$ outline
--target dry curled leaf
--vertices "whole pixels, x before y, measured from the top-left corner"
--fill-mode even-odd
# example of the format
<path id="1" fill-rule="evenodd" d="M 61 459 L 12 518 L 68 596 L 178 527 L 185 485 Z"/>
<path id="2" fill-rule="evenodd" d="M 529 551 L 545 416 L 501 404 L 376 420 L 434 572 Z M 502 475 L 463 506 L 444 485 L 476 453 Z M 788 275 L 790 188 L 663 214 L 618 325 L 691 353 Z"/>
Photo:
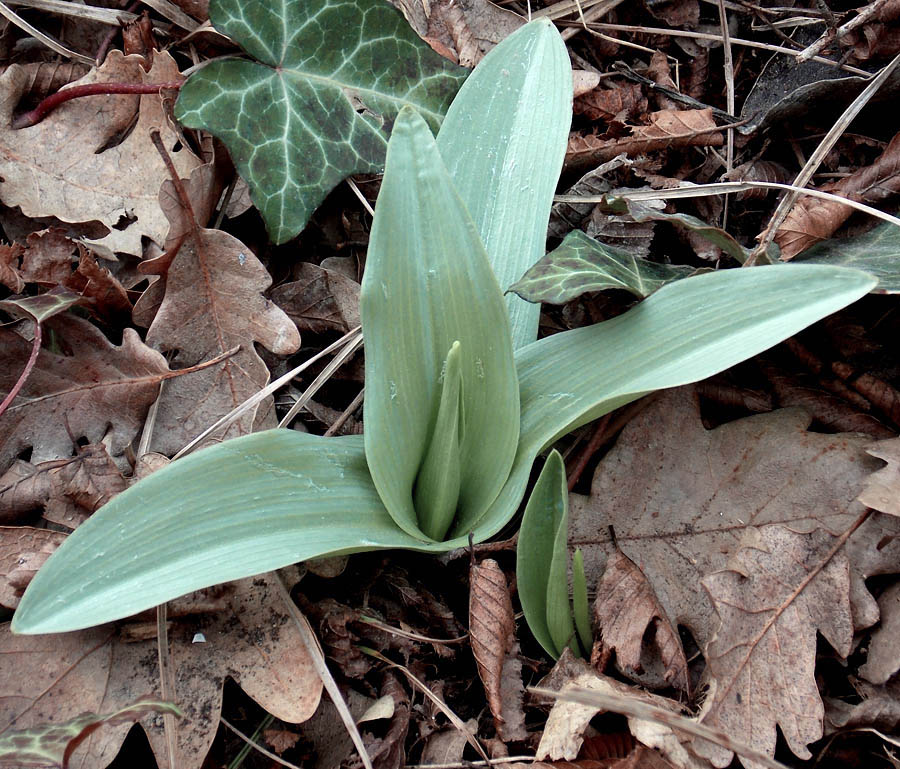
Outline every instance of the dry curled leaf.
<path id="1" fill-rule="evenodd" d="M 576 99 L 574 103 L 575 114 L 582 114 L 592 121 L 602 120 L 607 121 L 615 120 L 622 122 L 639 117 L 647 108 L 648 104 L 640 84 L 626 82 L 615 88 L 597 88 Z"/>
<path id="2" fill-rule="evenodd" d="M 703 583 L 721 621 L 706 650 L 710 690 L 700 715 L 700 723 L 720 730 L 761 753 L 774 756 L 777 725 L 793 753 L 804 760 L 812 756 L 807 746 L 822 737 L 824 711 L 815 676 L 817 633 L 821 634 L 843 659 L 850 654 L 854 628 L 849 604 L 850 570 L 846 554 L 838 550 L 843 540 L 822 529 L 800 534 L 781 524 L 747 529 L 727 569 L 704 577 Z M 720 768 L 730 765 L 732 751 L 705 741 L 695 742 L 695 750 Z"/>
<path id="3" fill-rule="evenodd" d="M 158 130 L 180 174 L 186 176 L 200 162 L 182 142 L 166 115 L 162 97 L 155 94 L 140 96 L 102 95 L 70 100 L 37 125 L 17 130 L 10 128 L 12 114 L 29 80 L 27 71 L 13 64 L 0 78 L 0 197 L 7 206 L 19 206 L 27 217 L 53 216 L 67 222 L 100 221 L 108 230 L 107 234 L 92 243 L 109 254 L 120 252 L 141 256 L 143 237 L 162 245 L 168 225 L 157 200 L 161 183 L 169 177 L 166 167 L 150 141 L 150 130 Z M 180 80 L 177 64 L 168 53 L 156 53 L 151 71 L 142 70 L 143 56 L 125 56 L 113 50 L 102 64 L 76 83 L 105 82 L 159 83 Z M 120 144 L 115 139 L 129 129 L 136 116 L 138 121 Z"/>
<path id="4" fill-rule="evenodd" d="M 820 241 L 830 237 L 853 214 L 853 209 L 836 201 L 803 196 L 795 204 L 776 233 L 775 241 L 781 249 L 781 259 L 787 261 Z M 859 169 L 825 188 L 828 192 L 858 201 L 875 204 L 888 200 L 900 193 L 900 134 L 896 134 L 880 156 L 870 165 Z"/>
<path id="5" fill-rule="evenodd" d="M 359 283 L 343 274 L 308 263 L 301 263 L 296 270 L 298 280 L 278 286 L 271 293 L 271 298 L 297 326 L 299 330 L 320 333 L 327 330 L 347 331 L 359 325 Z"/>
<path id="6" fill-rule="evenodd" d="M 229 675 L 261 706 L 285 722 L 300 723 L 312 715 L 318 704 L 322 688 L 299 634 L 271 586 L 272 574 L 237 582 L 228 600 L 228 610 L 216 615 L 196 615 L 171 623 L 169 641 L 175 678 L 176 703 L 185 715 L 178 722 L 177 769 L 200 769 L 217 730 L 224 679 Z M 0 670 L 0 735 L 12 728 L 25 728 L 46 723 L 61 723 L 85 711 L 110 712 L 150 692 L 158 692 L 159 680 L 156 639 L 135 643 L 123 643 L 111 625 L 76 632 L 41 636 L 13 636 L 5 625 L 0 636 L 0 650 L 6 663 Z M 114 759 L 130 726 L 125 725 L 91 735 L 76 752 L 71 764 L 74 769 L 102 769 Z M 148 716 L 140 720 L 161 769 L 169 769 L 161 716 Z"/>
<path id="7" fill-rule="evenodd" d="M 896 643 L 900 632 L 900 582 L 887 587 L 878 599 L 880 618 L 880 624 L 873 632 L 870 640 L 866 662 L 859 670 L 859 676 L 874 684 L 885 684 L 900 668 L 900 644 Z"/>
<path id="8" fill-rule="evenodd" d="M 647 579 L 637 565 L 616 548 L 609 559 L 597 588 L 597 596 L 593 606 L 594 623 L 599 630 L 603 650 L 615 651 L 617 667 L 627 675 L 636 676 L 640 682 L 645 668 L 661 661 L 663 670 L 660 676 L 664 686 L 671 686 L 685 692 L 689 689 L 687 662 L 677 630 L 668 619 Z M 643 651 L 645 646 L 655 647 L 649 656 Z"/>
<path id="9" fill-rule="evenodd" d="M 46 520 L 73 529 L 115 495 L 126 488 L 126 480 L 102 444 L 92 444 L 83 448 L 73 457 L 33 464 L 18 459 L 0 479 L 0 507 L 3 518 L 12 521 L 23 514 L 36 510 L 42 510 Z"/>
<path id="10" fill-rule="evenodd" d="M 497 562 L 492 559 L 486 559 L 479 564 L 473 565 L 470 572 L 469 633 L 472 649 L 498 734 L 503 741 L 525 740 L 523 701 L 524 688 L 522 682 L 518 643 L 515 636 L 515 625 L 513 609 L 505 577 Z"/>
<path id="11" fill-rule="evenodd" d="M 574 135 L 570 137 L 566 155 L 566 167 L 571 168 L 582 168 L 608 161 L 622 153 L 632 157 L 669 148 L 680 148 L 690 146 L 722 146 L 724 138 L 720 128 L 714 122 L 711 109 L 696 110 L 665 110 L 652 113 L 648 116 L 650 125 L 631 126 L 632 135 L 619 138 L 604 138 L 594 135 Z"/>
<path id="12" fill-rule="evenodd" d="M 51 318 L 43 325 L 55 336 L 58 352 L 42 349 L 33 370 L 21 391 L 0 419 L 0 467 L 5 468 L 23 449 L 32 448 L 31 462 L 37 463 L 72 456 L 74 439 L 85 438 L 92 444 L 104 439 L 112 456 L 120 455 L 142 427 L 146 411 L 156 397 L 161 381 L 171 375 L 163 356 L 143 343 L 133 329 L 125 328 L 121 346 L 112 345 L 102 333 L 87 321 L 66 313 Z M 3 364 L 0 368 L 0 391 L 9 392 L 30 355 L 31 343 L 9 328 L 0 328 L 0 348 Z"/>

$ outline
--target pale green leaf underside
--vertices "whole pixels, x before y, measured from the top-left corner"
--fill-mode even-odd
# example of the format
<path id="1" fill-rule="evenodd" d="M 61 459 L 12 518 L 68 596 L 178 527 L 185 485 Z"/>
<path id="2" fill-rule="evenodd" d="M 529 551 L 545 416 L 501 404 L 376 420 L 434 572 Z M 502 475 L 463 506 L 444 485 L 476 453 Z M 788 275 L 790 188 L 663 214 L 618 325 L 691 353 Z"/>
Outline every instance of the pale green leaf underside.
<path id="1" fill-rule="evenodd" d="M 293 562 L 332 553 L 399 548 L 438 552 L 466 545 L 466 530 L 445 543 L 425 543 L 401 531 L 388 516 L 369 476 L 361 437 L 323 439 L 292 431 L 269 431 L 230 441 L 179 460 L 114 498 L 76 531 L 39 572 L 25 594 L 13 621 L 14 631 L 36 633 L 72 630 L 118 619 L 199 588 L 281 567 Z M 491 509 L 472 530 L 476 543 L 493 535 L 511 518 L 521 501 L 535 457 L 559 434 L 652 391 L 706 378 L 761 351 L 866 294 L 876 282 L 859 271 L 828 267 L 785 265 L 712 273 L 670 284 L 618 319 L 544 339 L 518 351 L 516 358 L 521 394 L 521 439 L 510 477 Z"/>
<path id="2" fill-rule="evenodd" d="M 550 618 L 550 601 L 555 600 L 558 590 L 550 591 L 549 587 L 554 576 L 559 578 L 559 543 L 562 542 L 562 597 L 570 626 L 572 622 L 568 599 L 568 587 L 565 571 L 567 553 L 565 524 L 567 520 L 567 492 L 563 462 L 558 452 L 552 451 L 540 474 L 524 511 L 518 537 L 516 563 L 518 591 L 525 618 L 532 633 L 547 653 L 554 657 L 559 657 L 560 647 L 556 639 L 560 632 L 559 617 L 556 608 L 552 609 L 554 623 L 552 628 Z M 569 634 L 563 629 L 564 641 Z"/>
<path id="3" fill-rule="evenodd" d="M 571 117 L 572 87 L 571 67 L 564 42 L 548 20 L 527 24 L 502 41 L 482 60 L 460 90 L 449 109 L 437 137 L 438 146 L 458 192 L 474 220 L 501 288 L 505 290 L 544 254 L 547 226 L 552 199 L 562 166 Z M 510 295 L 506 297 L 515 349 L 533 341 L 537 335 L 539 308 Z"/>
<path id="4" fill-rule="evenodd" d="M 515 367 L 504 301 L 477 232 L 446 171 L 428 126 L 413 110 L 402 111 L 394 127 L 369 244 L 368 261 L 361 288 L 360 308 L 366 348 L 365 442 L 370 471 L 384 503 L 401 528 L 413 536 L 423 537 L 412 502 L 414 481 L 422 463 L 440 398 L 442 372 L 448 350 L 459 341 L 464 431 L 460 448 L 460 494 L 456 525 L 468 530 L 485 512 L 506 480 L 518 443 L 519 411 Z"/>
<path id="5" fill-rule="evenodd" d="M 585 293 L 609 289 L 623 289 L 643 299 L 667 283 L 690 276 L 695 272 L 694 268 L 659 264 L 633 255 L 627 251 L 598 242 L 576 229 L 567 235 L 561 244 L 529 269 L 522 278 L 508 288 L 526 301 L 535 303 L 564 304 Z"/>
<path id="6" fill-rule="evenodd" d="M 875 293 L 900 293 L 900 228 L 890 223 L 882 223 L 865 233 L 851 238 L 825 240 L 802 253 L 793 260 L 794 264 L 808 263 L 850 267 L 865 271 L 879 280 Z"/>
<path id="7" fill-rule="evenodd" d="M 250 186 L 251 197 L 265 219 L 272 239 L 279 244 L 299 233 L 315 208 L 335 185 L 353 173 L 381 171 L 389 126 L 403 105 L 413 104 L 436 128 L 467 72 L 439 56 L 414 34 L 399 12 L 382 0 L 213 0 L 209 15 L 215 27 L 241 45 L 256 61 L 232 59 L 214 61 L 190 77 L 181 89 L 175 115 L 185 125 L 210 131 L 225 142 L 238 170 Z"/>

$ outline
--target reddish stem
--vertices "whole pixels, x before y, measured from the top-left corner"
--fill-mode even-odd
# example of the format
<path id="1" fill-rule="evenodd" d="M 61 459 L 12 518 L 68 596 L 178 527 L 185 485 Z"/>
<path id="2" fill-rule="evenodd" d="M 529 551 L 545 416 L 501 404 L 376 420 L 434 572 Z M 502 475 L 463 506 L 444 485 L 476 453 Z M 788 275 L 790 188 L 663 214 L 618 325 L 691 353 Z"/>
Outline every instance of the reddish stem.
<path id="1" fill-rule="evenodd" d="M 4 413 L 23 387 L 27 379 L 34 367 L 41 347 L 41 341 L 42 335 L 40 322 L 34 321 L 34 335 L 33 344 L 30 356 L 22 372 L 17 381 L 9 393 L 0 404 L 0 417 Z"/>
<path id="2" fill-rule="evenodd" d="M 68 100 L 85 96 L 119 94 L 149 94 L 158 93 L 164 89 L 178 90 L 181 86 L 181 82 L 171 82 L 150 84 L 140 83 L 129 83 L 100 82 L 75 86 L 58 91 L 41 101 L 35 108 L 16 117 L 11 123 L 13 130 L 32 126 L 40 122 L 50 112 Z"/>

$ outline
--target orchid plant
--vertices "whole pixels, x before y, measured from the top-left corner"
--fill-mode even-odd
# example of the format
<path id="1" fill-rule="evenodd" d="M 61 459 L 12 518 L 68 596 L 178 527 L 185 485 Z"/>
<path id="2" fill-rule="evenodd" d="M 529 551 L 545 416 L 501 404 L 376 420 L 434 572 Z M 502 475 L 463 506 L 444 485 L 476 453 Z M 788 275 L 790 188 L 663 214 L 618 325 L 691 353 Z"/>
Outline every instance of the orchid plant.
<path id="1" fill-rule="evenodd" d="M 527 24 L 496 47 L 468 78 L 446 115 L 437 138 L 413 108 L 403 107 L 394 123 L 373 224 L 360 300 L 366 360 L 364 436 L 326 438 L 286 429 L 265 431 L 221 443 L 174 462 L 118 495 L 72 534 L 33 579 L 17 610 L 11 628 L 20 634 L 68 631 L 119 619 L 194 590 L 320 556 L 396 548 L 438 553 L 492 537 L 518 512 L 536 457 L 563 434 L 647 393 L 705 378 L 765 349 L 867 293 L 875 282 L 859 271 L 821 266 L 772 266 L 712 273 L 672 283 L 614 320 L 536 340 L 538 307 L 502 292 L 543 254 L 549 210 L 564 154 L 571 111 L 571 75 L 564 43 L 548 21 Z M 552 482 L 539 496 L 565 495 L 564 485 Z M 567 640 L 557 633 L 554 650 Z"/>

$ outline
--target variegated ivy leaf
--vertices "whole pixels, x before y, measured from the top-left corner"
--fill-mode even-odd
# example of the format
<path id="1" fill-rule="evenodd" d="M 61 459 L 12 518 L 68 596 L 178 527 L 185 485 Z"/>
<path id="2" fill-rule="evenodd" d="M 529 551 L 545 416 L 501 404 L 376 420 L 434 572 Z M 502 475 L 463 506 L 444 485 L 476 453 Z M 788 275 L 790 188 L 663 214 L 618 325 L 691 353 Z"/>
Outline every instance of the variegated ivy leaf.
<path id="1" fill-rule="evenodd" d="M 435 130 L 467 72 L 439 56 L 412 31 L 399 12 L 382 0 L 211 0 L 209 14 L 214 26 L 241 46 L 254 60 L 233 58 L 213 62 L 190 77 L 181 90 L 175 114 L 184 125 L 208 130 L 225 142 L 242 177 L 249 183 L 252 199 L 266 221 L 272 240 L 281 244 L 301 231 L 314 209 L 334 186 L 351 174 L 381 171 L 384 161 L 388 130 L 402 105 L 413 105 Z"/>
<path id="2" fill-rule="evenodd" d="M 601 243 L 576 230 L 568 234 L 562 244 L 531 267 L 520 280 L 510 286 L 509 290 L 529 302 L 556 304 L 564 304 L 585 293 L 609 289 L 625 289 L 640 298 L 645 298 L 665 284 L 695 274 L 693 267 L 665 265 L 634 256 L 627 251 Z"/>

